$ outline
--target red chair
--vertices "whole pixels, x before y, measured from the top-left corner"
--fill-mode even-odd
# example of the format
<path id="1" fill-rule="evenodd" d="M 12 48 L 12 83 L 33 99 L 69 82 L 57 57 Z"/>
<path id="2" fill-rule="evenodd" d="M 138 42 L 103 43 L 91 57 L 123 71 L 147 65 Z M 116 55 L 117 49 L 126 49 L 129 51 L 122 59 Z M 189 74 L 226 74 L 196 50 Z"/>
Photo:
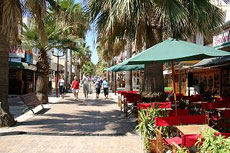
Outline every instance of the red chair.
<path id="1" fill-rule="evenodd" d="M 200 95 L 192 95 L 192 102 L 203 101 L 204 101 L 203 97 Z"/>
<path id="2" fill-rule="evenodd" d="M 152 107 L 152 103 L 139 103 L 138 102 L 137 107 L 138 110 L 143 109 L 147 109 Z"/>
<path id="3" fill-rule="evenodd" d="M 137 106 L 138 109 L 147 109 L 153 107 L 154 108 L 157 104 L 158 108 L 171 108 L 171 102 L 154 102 L 152 103 L 138 103 Z"/>
<path id="4" fill-rule="evenodd" d="M 181 124 L 206 124 L 206 115 L 184 115 L 186 116 L 181 116 Z"/>
<path id="5" fill-rule="evenodd" d="M 176 94 L 176 98 L 178 102 L 179 101 L 183 99 L 184 95 L 182 93 L 180 94 Z"/>
<path id="6" fill-rule="evenodd" d="M 222 128 L 223 128 L 225 132 L 229 132 L 230 126 L 230 110 L 225 110 L 223 114 L 223 119 Z"/>
<path id="7" fill-rule="evenodd" d="M 193 97 L 191 96 L 183 96 L 184 101 L 185 100 L 192 101 Z"/>
<path id="8" fill-rule="evenodd" d="M 158 106 L 158 108 L 171 108 L 171 102 L 154 102 L 152 103 L 153 107 Z"/>
<path id="9" fill-rule="evenodd" d="M 162 153 L 166 151 L 171 149 L 170 145 L 171 146 L 174 142 L 176 145 L 180 145 L 182 143 L 182 139 L 180 137 L 164 138 L 163 139 L 162 132 L 158 129 L 156 127 L 155 131 L 156 135 L 156 139 L 155 148 L 156 153 Z"/>
<path id="10" fill-rule="evenodd" d="M 192 134 L 185 134 L 187 135 L 182 135 L 182 142 L 181 147 L 188 147 L 189 148 L 195 146 L 195 144 L 197 141 L 201 136 L 202 135 Z"/>
<path id="11" fill-rule="evenodd" d="M 140 95 L 139 94 L 135 94 L 131 93 L 133 94 L 129 93 L 127 94 L 125 94 L 124 97 L 126 103 L 128 103 L 139 102 L 140 100 Z"/>
<path id="12" fill-rule="evenodd" d="M 226 138 L 230 137 L 230 133 L 223 133 L 219 132 L 221 133 L 215 133 L 215 137 L 216 136 L 222 135 L 225 139 Z"/>
<path id="13" fill-rule="evenodd" d="M 178 109 L 177 112 L 177 116 L 188 115 L 189 115 L 189 110 L 187 109 Z M 171 110 L 173 111 L 170 111 L 169 116 L 176 116 L 176 114 L 175 110 Z"/>
<path id="14" fill-rule="evenodd" d="M 124 107 L 124 111 L 126 115 L 127 117 L 128 115 L 128 110 L 133 110 L 134 106 L 134 104 L 138 103 L 140 100 L 140 95 L 135 93 L 127 93 L 125 94 L 124 95 L 124 103 L 123 101 Z M 132 104 L 133 105 L 128 105 L 128 104 Z"/>
<path id="15" fill-rule="evenodd" d="M 117 93 L 122 95 L 126 93 L 130 93 L 137 94 L 139 92 L 135 91 L 117 91 Z"/>
<path id="16" fill-rule="evenodd" d="M 178 101 L 183 100 L 181 99 L 185 96 L 182 94 L 177 93 L 176 96 L 176 100 Z M 169 101 L 174 101 L 174 94 L 169 97 Z"/>
<path id="17" fill-rule="evenodd" d="M 203 103 L 202 105 L 202 109 L 205 110 L 211 110 L 216 108 L 220 108 L 223 107 L 223 103 L 219 102 L 211 102 L 209 103 Z"/>
<path id="18" fill-rule="evenodd" d="M 155 126 L 167 126 L 180 125 L 180 116 L 171 116 L 167 117 L 155 117 Z"/>
<path id="19" fill-rule="evenodd" d="M 225 97 L 215 98 L 216 103 L 217 102 L 219 102 L 223 104 L 223 107 L 230 108 L 230 97 L 224 96 Z"/>

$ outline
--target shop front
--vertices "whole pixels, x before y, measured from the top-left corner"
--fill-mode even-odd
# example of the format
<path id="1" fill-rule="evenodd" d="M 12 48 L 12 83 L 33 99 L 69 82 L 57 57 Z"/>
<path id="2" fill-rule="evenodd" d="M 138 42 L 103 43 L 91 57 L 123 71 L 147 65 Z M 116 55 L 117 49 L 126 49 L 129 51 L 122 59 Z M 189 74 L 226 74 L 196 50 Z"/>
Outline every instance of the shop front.
<path id="1" fill-rule="evenodd" d="M 33 54 L 33 51 L 22 49 L 24 48 L 20 47 L 16 49 L 11 49 L 11 51 L 9 51 L 9 94 L 14 95 L 19 95 L 35 92 L 36 86 L 36 73 L 37 69 L 35 65 L 37 61 L 32 58 L 38 54 Z"/>

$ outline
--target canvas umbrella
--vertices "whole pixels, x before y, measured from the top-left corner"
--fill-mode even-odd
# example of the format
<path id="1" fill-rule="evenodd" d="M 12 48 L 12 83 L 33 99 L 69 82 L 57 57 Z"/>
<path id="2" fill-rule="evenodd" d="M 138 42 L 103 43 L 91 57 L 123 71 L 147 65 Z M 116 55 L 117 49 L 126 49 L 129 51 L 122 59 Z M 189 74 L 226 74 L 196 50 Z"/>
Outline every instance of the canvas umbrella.
<path id="1" fill-rule="evenodd" d="M 144 68 L 144 64 L 130 65 L 126 65 L 131 58 L 132 60 L 132 57 L 130 58 L 127 60 L 126 60 L 119 64 L 113 66 L 105 70 L 115 72 L 114 83 L 115 95 L 116 93 L 116 72 L 122 71 L 126 71 L 139 70 L 143 70 Z"/>
<path id="2" fill-rule="evenodd" d="M 180 40 L 177 40 L 172 38 L 168 38 L 168 39 L 151 47 L 135 56 L 130 60 L 126 63 L 129 65 L 138 64 L 143 64 L 155 62 L 171 62 L 172 64 L 173 87 L 176 113 L 177 111 L 176 101 L 175 88 L 174 67 L 173 64 L 174 61 L 183 61 L 196 60 L 200 60 L 206 58 L 213 57 L 230 55 L 228 52 L 214 49 L 214 48 L 203 46 L 189 42 Z"/>
<path id="3" fill-rule="evenodd" d="M 107 69 L 107 71 L 117 72 L 122 71 L 126 71 L 139 70 L 143 70 L 144 68 L 144 64 L 127 65 L 128 62 L 134 58 L 132 57 L 128 59 L 119 64 L 113 66 Z"/>
<path id="4" fill-rule="evenodd" d="M 119 65 L 115 65 L 105 70 L 114 72 L 125 71 L 140 70 L 144 70 L 144 64 L 136 65 L 123 65 L 117 64 Z"/>

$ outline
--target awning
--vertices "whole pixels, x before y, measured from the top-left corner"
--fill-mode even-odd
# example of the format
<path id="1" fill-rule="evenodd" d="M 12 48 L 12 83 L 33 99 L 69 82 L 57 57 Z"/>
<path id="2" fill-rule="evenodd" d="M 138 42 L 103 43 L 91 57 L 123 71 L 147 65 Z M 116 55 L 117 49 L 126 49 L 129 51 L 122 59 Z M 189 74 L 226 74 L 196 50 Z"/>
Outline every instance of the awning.
<path id="1" fill-rule="evenodd" d="M 37 67 L 33 65 L 23 62 L 15 62 L 9 61 L 9 66 L 10 68 L 14 68 L 25 69 L 35 71 L 37 70 Z"/>
<path id="2" fill-rule="evenodd" d="M 198 63 L 193 66 L 194 67 L 205 67 L 219 65 L 225 64 L 229 63 L 230 65 L 230 56 L 223 56 L 225 57 L 220 57 L 212 58 L 204 59 Z"/>

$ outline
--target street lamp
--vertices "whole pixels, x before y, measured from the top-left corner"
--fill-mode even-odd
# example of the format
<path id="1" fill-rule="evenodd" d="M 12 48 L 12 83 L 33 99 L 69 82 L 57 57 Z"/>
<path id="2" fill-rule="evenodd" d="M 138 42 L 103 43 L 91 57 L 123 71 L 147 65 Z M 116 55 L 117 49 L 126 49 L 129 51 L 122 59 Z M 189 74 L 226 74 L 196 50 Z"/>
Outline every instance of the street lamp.
<path id="1" fill-rule="evenodd" d="M 59 57 L 63 57 L 64 56 L 64 52 L 62 51 L 60 55 L 60 50 L 58 49 L 53 48 L 55 49 L 52 51 L 52 55 L 56 57 L 57 57 L 57 76 L 55 81 L 56 87 L 56 97 L 58 97 L 58 87 L 59 73 Z"/>

